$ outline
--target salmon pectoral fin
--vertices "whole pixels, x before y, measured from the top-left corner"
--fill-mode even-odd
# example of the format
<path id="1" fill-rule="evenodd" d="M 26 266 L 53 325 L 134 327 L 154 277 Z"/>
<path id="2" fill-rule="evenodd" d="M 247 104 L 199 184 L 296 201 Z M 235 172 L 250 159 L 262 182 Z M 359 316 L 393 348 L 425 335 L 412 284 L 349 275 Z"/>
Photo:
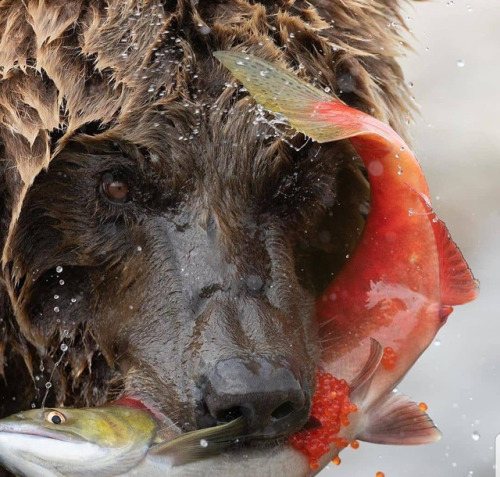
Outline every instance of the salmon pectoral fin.
<path id="1" fill-rule="evenodd" d="M 392 393 L 387 397 L 370 408 L 364 418 L 364 425 L 356 438 L 366 442 L 381 444 L 400 445 L 415 445 L 431 443 L 440 439 L 441 434 L 431 419 L 425 412 L 420 409 L 418 405 L 402 394 Z"/>
<path id="2" fill-rule="evenodd" d="M 370 338 L 370 350 L 368 358 L 364 366 L 360 372 L 349 385 L 351 389 L 350 398 L 352 402 L 362 403 L 370 387 L 374 375 L 381 361 L 383 353 L 382 345 L 376 339 Z"/>
<path id="3" fill-rule="evenodd" d="M 244 419 L 240 417 L 228 423 L 209 428 L 194 431 L 186 433 L 165 442 L 155 443 L 150 449 L 148 454 L 158 459 L 167 459 L 172 465 L 177 466 L 192 462 L 213 456 L 218 454 L 234 443 L 234 441 L 239 439 L 246 434 L 246 423 Z"/>
<path id="4" fill-rule="evenodd" d="M 474 277 L 458 246 L 454 243 L 446 226 L 442 221 L 434 217 L 432 222 L 438 250 L 440 265 L 441 301 L 442 305 L 458 305 L 467 303 L 477 298 L 479 290 L 479 283 Z"/>

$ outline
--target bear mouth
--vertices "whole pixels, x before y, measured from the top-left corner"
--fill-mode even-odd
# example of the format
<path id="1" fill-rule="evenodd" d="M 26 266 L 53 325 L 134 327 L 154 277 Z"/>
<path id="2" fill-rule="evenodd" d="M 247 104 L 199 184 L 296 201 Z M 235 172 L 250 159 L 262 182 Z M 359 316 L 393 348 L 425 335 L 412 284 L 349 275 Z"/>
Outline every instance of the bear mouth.
<path id="1" fill-rule="evenodd" d="M 159 423 L 159 434 L 166 440 L 173 439 L 187 433 L 176 426 L 171 424 L 171 421 L 167 415 L 158 409 L 158 407 L 149 399 L 137 396 L 128 396 L 121 398 L 113 403 L 115 405 L 122 405 L 144 410 L 150 413 Z M 271 439 L 253 434 L 244 434 L 237 438 L 230 437 L 226 440 L 222 437 L 218 439 L 218 444 L 223 444 L 222 448 L 226 451 L 237 450 L 242 448 L 265 449 L 269 449 L 269 447 L 277 447 L 285 445 L 288 441 L 288 435 L 279 436 Z M 311 415 L 304 425 L 293 433 L 298 433 L 320 428 L 323 424 L 316 418 Z M 208 429 L 228 424 L 230 422 L 220 422 Z"/>

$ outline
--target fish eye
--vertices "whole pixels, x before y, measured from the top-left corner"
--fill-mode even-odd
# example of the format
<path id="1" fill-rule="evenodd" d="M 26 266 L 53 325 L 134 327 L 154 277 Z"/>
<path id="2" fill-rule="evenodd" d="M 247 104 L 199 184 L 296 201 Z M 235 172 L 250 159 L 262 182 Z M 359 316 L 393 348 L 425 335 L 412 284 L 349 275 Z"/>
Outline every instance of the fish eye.
<path id="1" fill-rule="evenodd" d="M 47 415 L 46 420 L 51 423 L 54 424 L 61 424 L 65 422 L 66 422 L 66 417 L 61 412 L 57 411 L 50 411 Z"/>

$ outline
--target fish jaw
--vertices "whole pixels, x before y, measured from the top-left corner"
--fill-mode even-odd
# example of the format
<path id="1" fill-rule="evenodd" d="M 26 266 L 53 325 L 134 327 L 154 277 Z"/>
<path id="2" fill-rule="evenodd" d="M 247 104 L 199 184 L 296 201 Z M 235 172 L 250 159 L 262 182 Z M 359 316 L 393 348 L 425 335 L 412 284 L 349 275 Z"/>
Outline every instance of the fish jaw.
<path id="1" fill-rule="evenodd" d="M 0 461 L 4 466 L 15 474 L 25 475 L 31 477 L 43 477 L 81 475 L 80 470 L 82 466 L 82 462 L 94 464 L 103 459 L 103 451 L 97 446 L 91 443 L 63 441 L 38 435 L 0 431 Z"/>
<path id="2" fill-rule="evenodd" d="M 30 436 L 38 436 L 42 438 L 51 439 L 64 442 L 77 443 L 87 442 L 82 437 L 74 433 L 62 429 L 57 431 L 41 426 L 29 421 L 24 421 L 23 413 L 4 419 L 0 421 L 0 433 Z"/>

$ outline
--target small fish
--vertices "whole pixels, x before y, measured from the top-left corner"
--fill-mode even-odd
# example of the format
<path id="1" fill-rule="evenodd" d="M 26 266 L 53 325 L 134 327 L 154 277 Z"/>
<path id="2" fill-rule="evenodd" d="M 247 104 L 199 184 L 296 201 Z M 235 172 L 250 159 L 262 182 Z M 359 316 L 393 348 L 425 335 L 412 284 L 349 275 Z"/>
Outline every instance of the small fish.
<path id="1" fill-rule="evenodd" d="M 162 433 L 155 418 L 144 408 L 112 404 L 100 407 L 81 409 L 35 409 L 16 414 L 0 421 L 0 463 L 16 475 L 29 477 L 128 476 L 139 476 L 158 477 L 168 475 L 175 466 L 202 459 L 220 451 L 243 433 L 244 425 L 242 419 L 212 428 L 187 433 L 167 440 L 161 437 Z"/>
<path id="2" fill-rule="evenodd" d="M 478 296 L 478 283 L 442 221 L 438 219 L 431 207 L 428 187 L 422 171 L 410 149 L 394 130 L 374 117 L 349 107 L 330 95 L 277 66 L 248 54 L 227 51 L 214 54 L 248 90 L 254 99 L 272 113 L 284 116 L 292 127 L 320 143 L 349 139 L 363 161 L 369 177 L 371 201 L 366 225 L 357 247 L 346 264 L 318 301 L 317 306 L 321 340 L 328 343 L 323 352 L 323 369 L 335 376 L 354 384 L 353 397 L 359 408 L 358 416 L 344 433 L 350 438 L 389 444 L 415 444 L 433 441 L 440 435 L 422 411 L 406 398 L 391 392 L 430 343 L 456 305 L 467 303 Z M 375 364 L 373 338 L 381 344 L 380 364 L 370 367 L 371 374 L 365 385 L 360 386 L 357 376 L 370 374 L 363 367 L 367 354 Z M 339 452 L 335 449 L 322 460 L 323 465 Z"/>

